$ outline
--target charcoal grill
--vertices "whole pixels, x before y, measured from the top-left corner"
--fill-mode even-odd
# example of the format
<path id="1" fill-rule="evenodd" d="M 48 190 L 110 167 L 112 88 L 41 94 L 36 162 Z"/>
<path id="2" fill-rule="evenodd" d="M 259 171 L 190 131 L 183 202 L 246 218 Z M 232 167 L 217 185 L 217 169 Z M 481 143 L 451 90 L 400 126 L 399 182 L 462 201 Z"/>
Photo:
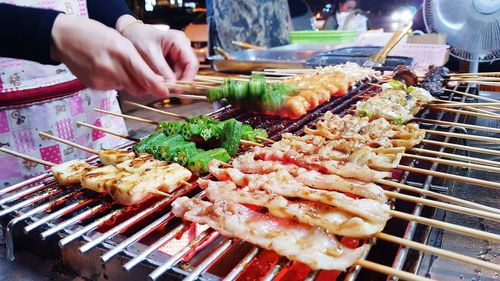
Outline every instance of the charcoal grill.
<path id="1" fill-rule="evenodd" d="M 250 280 L 258 276 L 263 280 L 382 280 L 391 277 L 382 273 L 376 273 L 360 266 L 354 266 L 345 272 L 312 271 L 305 266 L 235 238 L 228 238 L 205 226 L 182 221 L 170 212 L 170 203 L 180 196 L 204 196 L 204 192 L 196 185 L 176 192 L 172 198 L 151 198 L 136 206 L 126 207 L 115 205 L 110 198 L 83 189 L 79 186 L 59 187 L 50 174 L 45 174 L 0 191 L 0 213 L 5 230 L 7 245 L 7 257 L 11 260 L 15 259 L 15 250 L 28 250 L 52 259 L 59 259 L 70 271 L 90 279 L 131 280 L 226 280 L 244 279 Z M 377 90 L 372 85 L 361 82 L 346 95 L 321 106 L 297 120 L 243 113 L 229 106 L 212 113 L 213 117 L 221 119 L 236 118 L 253 126 L 266 129 L 270 134 L 270 139 L 279 139 L 284 132 L 300 134 L 304 125 L 311 125 L 328 110 L 338 114 L 348 114 L 355 102 Z M 422 263 L 427 264 L 432 258 L 422 252 L 395 244 L 373 239 L 366 259 L 391 268 L 425 275 L 421 268 Z M 384 232 L 398 237 L 439 246 L 431 241 L 436 235 L 436 229 L 424 225 L 393 218 L 388 223 Z M 426 190 L 448 192 L 455 182 L 405 171 L 397 174 L 397 182 Z M 443 216 L 443 210 L 398 200 L 394 204 L 394 209 L 418 216 Z M 418 116 L 431 119 L 464 123 L 468 121 L 466 116 L 452 112 L 425 109 Z M 450 167 L 440 164 L 403 158 L 402 164 L 435 171 L 448 172 Z M 467 134 L 466 128 L 424 123 L 420 123 L 422 128 Z M 427 138 L 447 143 L 451 146 L 469 145 L 465 140 L 428 134 Z M 450 92 L 446 99 L 463 102 L 473 102 L 473 99 Z M 453 152 L 453 148 L 421 144 L 424 148 L 443 152 Z M 472 88 L 454 88 L 474 94 Z M 87 160 L 92 163 L 97 162 L 97 157 L 92 157 Z M 465 170 L 456 170 L 452 173 L 465 173 Z M 406 194 L 417 195 L 401 191 Z"/>

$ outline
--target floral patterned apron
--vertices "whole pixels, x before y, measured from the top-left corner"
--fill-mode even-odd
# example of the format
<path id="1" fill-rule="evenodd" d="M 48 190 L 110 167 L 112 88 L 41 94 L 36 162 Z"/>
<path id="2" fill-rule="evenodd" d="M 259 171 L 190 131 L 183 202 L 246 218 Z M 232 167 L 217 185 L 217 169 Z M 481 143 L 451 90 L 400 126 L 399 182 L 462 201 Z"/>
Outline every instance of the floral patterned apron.
<path id="1" fill-rule="evenodd" d="M 119 133 L 126 134 L 127 132 L 124 120 L 118 117 L 97 113 L 92 109 L 97 108 L 116 112 L 120 112 L 116 91 L 98 91 L 85 88 L 71 73 L 64 65 L 44 65 L 30 61 L 7 58 L 0 58 L 0 145 L 13 150 L 55 163 L 59 163 L 77 158 L 85 158 L 89 156 L 86 152 L 71 147 L 39 136 L 38 132 L 48 132 L 52 134 L 88 147 L 98 149 L 109 148 L 122 144 L 124 140 L 89 128 L 76 126 L 76 121 L 80 121 L 106 128 Z M 5 187 L 46 172 L 47 168 L 42 165 L 20 159 L 0 152 L 0 189 Z M 6 3 L 21 6 L 37 7 L 57 10 L 80 17 L 88 16 L 85 0 L 22 0 L 8 1 L 0 0 L 0 3 Z"/>

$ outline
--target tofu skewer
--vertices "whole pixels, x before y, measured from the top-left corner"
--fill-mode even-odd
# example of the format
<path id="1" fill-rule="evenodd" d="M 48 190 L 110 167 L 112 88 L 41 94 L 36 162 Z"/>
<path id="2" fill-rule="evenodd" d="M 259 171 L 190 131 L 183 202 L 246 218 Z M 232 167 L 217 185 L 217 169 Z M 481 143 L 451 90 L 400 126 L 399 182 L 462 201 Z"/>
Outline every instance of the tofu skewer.
<path id="1" fill-rule="evenodd" d="M 172 192 L 186 182 L 191 176 L 191 172 L 180 165 L 161 165 L 156 167 L 150 166 L 135 174 L 124 171 L 112 166 L 95 167 L 82 160 L 73 160 L 58 164 L 39 159 L 1 147 L 0 151 L 31 161 L 50 167 L 54 177 L 60 186 L 68 186 L 81 183 L 82 187 L 92 190 L 99 193 L 109 193 L 117 203 L 124 205 L 133 205 L 143 200 L 152 194 L 171 197 L 171 195 L 165 192 Z M 139 171 L 138 166 L 135 171 Z"/>
<path id="2" fill-rule="evenodd" d="M 152 155 L 146 154 L 142 154 L 138 156 L 132 151 L 124 149 L 116 149 L 94 150 L 67 140 L 58 137 L 47 133 L 41 132 L 40 135 L 46 138 L 52 139 L 70 146 L 98 155 L 103 165 L 112 165 L 119 171 L 130 173 L 140 173 L 153 168 L 161 167 L 165 167 L 169 164 L 164 161 L 157 160 Z M 89 188 L 98 192 L 104 187 L 95 179 L 92 179 L 90 175 L 84 178 L 86 179 L 81 183 Z M 109 180 L 113 178 L 111 175 L 103 175 L 106 174 L 112 173 L 113 169 L 111 168 L 105 168 L 101 167 L 96 173 L 91 176 L 101 177 L 105 180 Z M 182 180 L 183 185 L 190 185 L 186 180 Z"/>
<path id="3" fill-rule="evenodd" d="M 78 144 L 58 137 L 44 132 L 40 132 L 39 135 L 42 137 L 52 139 L 70 146 L 74 147 L 92 154 L 98 155 L 103 165 L 116 165 L 125 161 L 131 159 L 135 158 L 136 156 L 134 152 L 126 149 L 117 149 L 95 150 Z"/>

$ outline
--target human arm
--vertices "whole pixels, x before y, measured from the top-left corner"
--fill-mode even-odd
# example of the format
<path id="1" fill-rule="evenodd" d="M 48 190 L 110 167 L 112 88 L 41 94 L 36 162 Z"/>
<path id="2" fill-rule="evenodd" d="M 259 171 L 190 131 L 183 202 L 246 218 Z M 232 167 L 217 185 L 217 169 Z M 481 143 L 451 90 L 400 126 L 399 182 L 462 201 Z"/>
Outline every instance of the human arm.
<path id="1" fill-rule="evenodd" d="M 45 64 L 57 64 L 59 63 L 51 59 L 50 48 L 52 40 L 51 31 L 55 20 L 60 12 L 52 10 L 17 6 L 6 4 L 0 4 L 0 37 L 2 42 L 0 45 L 0 57 L 6 57 L 30 60 Z"/>

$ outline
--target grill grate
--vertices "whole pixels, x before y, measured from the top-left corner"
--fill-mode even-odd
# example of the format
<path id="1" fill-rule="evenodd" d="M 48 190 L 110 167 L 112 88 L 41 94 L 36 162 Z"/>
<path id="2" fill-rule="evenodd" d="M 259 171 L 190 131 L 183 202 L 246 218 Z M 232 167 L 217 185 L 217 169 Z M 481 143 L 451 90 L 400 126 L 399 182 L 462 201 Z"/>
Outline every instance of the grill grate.
<path id="1" fill-rule="evenodd" d="M 200 226 L 175 218 L 170 211 L 170 203 L 178 197 L 185 195 L 204 197 L 204 192 L 196 184 L 188 189 L 180 190 L 171 198 L 151 198 L 137 206 L 129 207 L 119 206 L 106 197 L 82 189 L 78 186 L 63 188 L 57 186 L 49 173 L 0 191 L 0 215 L 7 219 L 6 233 L 8 258 L 14 260 L 14 226 L 23 222 L 25 234 L 39 230 L 41 241 L 60 235 L 59 246 L 64 247 L 76 240 L 80 240 L 79 253 L 86 254 L 97 249 L 100 254 L 100 261 L 93 262 L 106 264 L 119 255 L 123 260 L 122 266 L 125 272 L 131 272 L 140 267 L 147 267 L 150 281 L 168 277 L 189 280 L 232 280 L 247 273 L 261 258 L 270 264 L 256 264 L 260 274 L 265 274 L 264 280 L 279 279 L 295 269 L 303 280 L 325 279 L 340 273 L 306 270 L 295 263 L 235 238 L 230 239 L 209 228 L 199 230 Z M 268 129 L 271 139 L 278 139 L 283 132 L 301 133 L 303 126 L 314 122 L 328 110 L 338 114 L 347 114 L 354 103 L 375 89 L 368 84 L 359 84 L 345 96 L 323 105 L 300 119 L 292 121 L 283 118 L 262 116 L 246 113 L 227 107 L 214 112 L 213 116 L 220 119 L 236 118 L 253 126 Z M 408 259 L 409 249 L 382 241 L 370 241 L 374 244 L 367 258 L 397 269 L 404 269 L 414 272 L 418 266 L 418 259 Z M 429 176 L 422 176 L 407 171 L 402 173 L 400 183 L 427 189 L 447 190 L 445 181 Z M 417 222 L 403 222 L 393 218 L 389 221 L 385 232 L 412 240 L 417 230 Z M 383 276 L 355 266 L 345 273 L 341 273 L 336 280 L 372 280 Z M 424 110 L 420 115 L 425 118 L 457 122 L 465 120 L 463 116 L 450 112 Z M 394 208 L 420 216 L 423 210 L 423 206 L 398 201 Z M 404 159 L 405 164 L 438 171 L 445 166 L 435 163 L 430 165 Z M 463 128 L 421 123 L 424 128 L 454 132 Z M 448 100 L 471 101 L 464 96 L 458 97 L 449 92 Z M 432 136 L 432 139 L 447 142 L 457 141 L 448 137 Z M 95 163 L 98 157 L 91 157 L 89 161 Z M 444 152 L 447 148 L 441 147 L 437 151 Z M 164 252 L 177 252 L 170 256 Z M 419 146 L 431 149 L 430 145 Z M 43 243 L 37 243 L 43 248 Z"/>

